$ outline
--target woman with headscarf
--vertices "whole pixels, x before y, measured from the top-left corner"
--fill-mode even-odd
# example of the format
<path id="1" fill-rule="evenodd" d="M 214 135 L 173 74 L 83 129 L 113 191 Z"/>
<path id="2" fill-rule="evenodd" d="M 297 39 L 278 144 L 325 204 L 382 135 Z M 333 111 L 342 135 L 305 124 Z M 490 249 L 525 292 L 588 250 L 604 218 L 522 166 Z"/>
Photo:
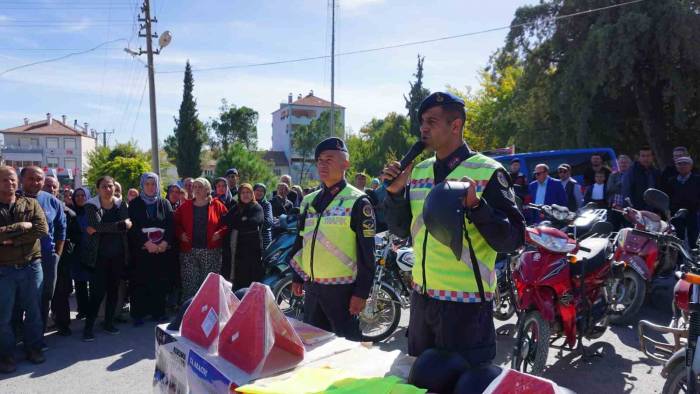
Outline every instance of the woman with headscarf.
<path id="1" fill-rule="evenodd" d="M 221 219 L 226 214 L 227 210 L 224 204 L 211 196 L 211 185 L 206 178 L 198 178 L 193 181 L 192 187 L 194 199 L 185 201 L 175 213 L 176 229 L 176 235 L 180 243 L 181 260 L 182 296 L 184 301 L 193 297 L 210 272 L 219 273 L 221 269 L 222 259 L 222 244 L 228 229 Z"/>
<path id="2" fill-rule="evenodd" d="M 182 198 L 181 197 L 183 190 L 177 183 L 173 183 L 168 186 L 166 194 L 166 198 L 170 203 L 174 212 L 180 206 Z"/>
<path id="3" fill-rule="evenodd" d="M 143 325 L 145 317 L 150 315 L 154 321 L 162 321 L 167 318 L 165 308 L 166 295 L 168 288 L 170 265 L 176 264 L 170 251 L 174 236 L 174 215 L 170 202 L 161 197 L 159 178 L 157 174 L 148 172 L 141 175 L 139 195 L 132 200 L 129 206 L 129 215 L 134 225 L 129 232 L 129 240 L 131 256 L 131 314 L 135 326 Z"/>
<path id="4" fill-rule="evenodd" d="M 237 203 L 228 187 L 227 179 L 223 177 L 215 178 L 214 185 L 214 191 L 213 196 L 218 199 L 229 209 Z"/>
<path id="5" fill-rule="evenodd" d="M 267 249 L 267 248 L 272 241 L 272 227 L 274 219 L 273 218 L 271 203 L 266 198 L 266 185 L 262 183 L 258 183 L 253 186 L 255 199 L 262 208 L 264 217 L 263 223 L 261 227 L 261 233 L 263 246 L 263 250 Z"/>
<path id="6" fill-rule="evenodd" d="M 75 287 L 77 310 L 77 314 L 76 319 L 80 320 L 86 317 L 89 309 L 89 303 L 88 284 L 91 279 L 91 270 L 88 270 L 82 263 L 81 254 L 85 246 L 84 240 L 89 236 L 86 231 L 88 226 L 85 206 L 87 202 L 91 197 L 89 189 L 84 187 L 75 188 L 72 198 L 74 210 L 76 214 L 75 219 L 77 225 L 80 230 L 80 235 L 71 240 L 75 243 L 73 249 L 74 253 L 74 257 L 71 261 L 71 272 Z M 68 228 L 69 232 L 67 233 L 70 237 L 70 231 L 71 227 L 69 223 Z"/>
<path id="7" fill-rule="evenodd" d="M 236 244 L 231 250 L 235 250 L 233 262 L 233 278 L 234 290 L 247 287 L 254 281 L 261 281 L 264 275 L 264 271 L 261 260 L 262 248 L 262 238 L 260 230 L 264 221 L 263 208 L 255 201 L 253 188 L 249 183 L 243 183 L 238 190 L 238 204 L 224 216 L 223 221 L 230 229 L 239 231 L 235 240 Z"/>
<path id="8" fill-rule="evenodd" d="M 96 186 L 99 195 L 89 200 L 85 207 L 88 225 L 86 231 L 89 236 L 85 239 L 86 244 L 81 257 L 83 264 L 94 269 L 92 280 L 90 284 L 90 306 L 86 320 L 83 335 L 83 341 L 94 341 L 95 337 L 93 331 L 94 325 L 102 302 L 106 294 L 105 313 L 103 329 L 107 334 L 116 335 L 121 332 L 113 325 L 118 298 L 119 283 L 128 258 L 128 244 L 126 234 L 133 224 L 128 215 L 128 209 L 125 203 L 115 196 L 115 180 L 107 175 L 97 179 Z"/>

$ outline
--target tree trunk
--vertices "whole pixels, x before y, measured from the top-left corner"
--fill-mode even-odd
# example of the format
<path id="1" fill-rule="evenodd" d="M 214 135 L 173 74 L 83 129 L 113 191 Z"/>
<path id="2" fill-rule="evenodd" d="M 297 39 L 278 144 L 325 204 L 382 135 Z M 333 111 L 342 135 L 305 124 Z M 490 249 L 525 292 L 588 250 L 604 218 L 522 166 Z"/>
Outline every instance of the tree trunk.
<path id="1" fill-rule="evenodd" d="M 642 81 L 634 88 L 635 101 L 639 114 L 642 125 L 643 131 L 661 169 L 668 164 L 670 160 L 670 149 L 668 141 L 668 133 L 664 125 L 663 106 L 660 90 L 654 87 L 647 87 Z"/>

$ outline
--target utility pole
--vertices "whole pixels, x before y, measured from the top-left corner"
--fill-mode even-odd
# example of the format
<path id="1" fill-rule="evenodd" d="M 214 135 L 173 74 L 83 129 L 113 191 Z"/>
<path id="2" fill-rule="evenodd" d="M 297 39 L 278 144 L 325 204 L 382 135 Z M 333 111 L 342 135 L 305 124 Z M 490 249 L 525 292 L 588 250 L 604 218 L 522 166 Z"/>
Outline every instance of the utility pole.
<path id="1" fill-rule="evenodd" d="M 155 82 L 154 73 L 154 61 L 153 57 L 154 53 L 152 41 L 153 38 L 158 38 L 158 36 L 152 33 L 152 23 L 157 23 L 157 19 L 151 18 L 150 5 L 149 0 L 145 0 L 141 9 L 143 13 L 143 17 L 139 17 L 139 22 L 143 22 L 141 30 L 145 29 L 145 33 L 139 31 L 139 37 L 146 37 L 146 47 L 149 88 L 150 114 L 151 142 L 151 163 L 153 172 L 160 176 L 159 157 L 159 149 L 157 123 L 156 108 Z M 160 53 L 160 50 L 156 50 L 155 54 Z"/>
<path id="2" fill-rule="evenodd" d="M 97 132 L 95 133 L 99 136 L 101 133 L 103 140 L 103 147 L 105 147 L 107 146 L 107 142 L 106 138 L 107 134 L 114 134 L 115 132 L 113 128 L 111 132 L 107 132 L 105 129 L 103 132 Z"/>
<path id="3" fill-rule="evenodd" d="M 335 136 L 335 111 L 334 88 L 334 66 L 335 44 L 335 0 L 331 0 L 332 8 L 332 22 L 331 45 L 331 101 L 330 124 L 330 136 Z"/>

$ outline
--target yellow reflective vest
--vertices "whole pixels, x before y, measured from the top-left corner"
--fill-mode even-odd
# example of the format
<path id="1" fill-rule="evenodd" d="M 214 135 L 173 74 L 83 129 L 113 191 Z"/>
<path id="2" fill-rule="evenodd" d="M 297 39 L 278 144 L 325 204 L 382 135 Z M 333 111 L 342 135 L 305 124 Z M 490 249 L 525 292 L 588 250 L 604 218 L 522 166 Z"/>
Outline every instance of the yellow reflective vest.
<path id="1" fill-rule="evenodd" d="M 337 284 L 354 283 L 357 275 L 357 244 L 355 234 L 351 227 L 351 214 L 353 206 L 359 198 L 365 196 L 363 192 L 348 184 L 337 194 L 323 212 L 316 212 L 311 203 L 321 190 L 306 195 L 301 204 L 304 213 L 306 211 L 304 227 L 299 233 L 303 238 L 303 246 L 295 255 L 290 262 L 292 267 L 304 280 L 324 284 Z"/>
<path id="2" fill-rule="evenodd" d="M 490 247 L 474 225 L 465 219 L 466 232 L 470 238 L 462 237 L 463 246 L 461 259 L 456 259 L 450 247 L 439 242 L 427 232 L 423 222 L 423 207 L 426 197 L 435 183 L 434 169 L 435 156 L 416 165 L 411 175 L 409 198 L 412 215 L 411 232 L 416 260 L 412 271 L 415 290 L 436 299 L 469 303 L 481 302 L 480 290 L 483 289 L 485 301 L 491 300 L 496 284 L 495 266 L 496 251 Z M 475 154 L 458 165 L 447 177 L 446 180 L 459 181 L 464 175 L 474 180 L 477 194 L 479 198 L 495 171 L 503 168 L 500 163 L 481 154 Z M 472 250 L 476 259 L 476 265 L 472 260 Z M 474 269 L 478 266 L 478 274 Z"/>

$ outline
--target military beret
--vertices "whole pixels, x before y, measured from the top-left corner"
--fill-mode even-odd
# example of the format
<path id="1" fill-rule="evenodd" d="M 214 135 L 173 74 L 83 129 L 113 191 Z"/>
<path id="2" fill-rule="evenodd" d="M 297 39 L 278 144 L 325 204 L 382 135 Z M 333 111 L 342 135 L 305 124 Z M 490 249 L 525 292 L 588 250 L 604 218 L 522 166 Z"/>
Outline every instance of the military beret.
<path id="1" fill-rule="evenodd" d="M 314 159 L 317 160 L 321 153 L 325 151 L 332 150 L 340 151 L 348 153 L 347 147 L 345 143 L 342 139 L 335 137 L 331 137 L 326 139 L 319 143 L 315 149 L 314 155 Z"/>
<path id="2" fill-rule="evenodd" d="M 418 117 L 420 120 L 422 113 L 431 108 L 436 106 L 440 106 L 448 104 L 457 104 L 463 108 L 465 104 L 463 99 L 448 92 L 435 92 L 430 95 L 423 100 L 420 105 L 418 112 Z"/>

